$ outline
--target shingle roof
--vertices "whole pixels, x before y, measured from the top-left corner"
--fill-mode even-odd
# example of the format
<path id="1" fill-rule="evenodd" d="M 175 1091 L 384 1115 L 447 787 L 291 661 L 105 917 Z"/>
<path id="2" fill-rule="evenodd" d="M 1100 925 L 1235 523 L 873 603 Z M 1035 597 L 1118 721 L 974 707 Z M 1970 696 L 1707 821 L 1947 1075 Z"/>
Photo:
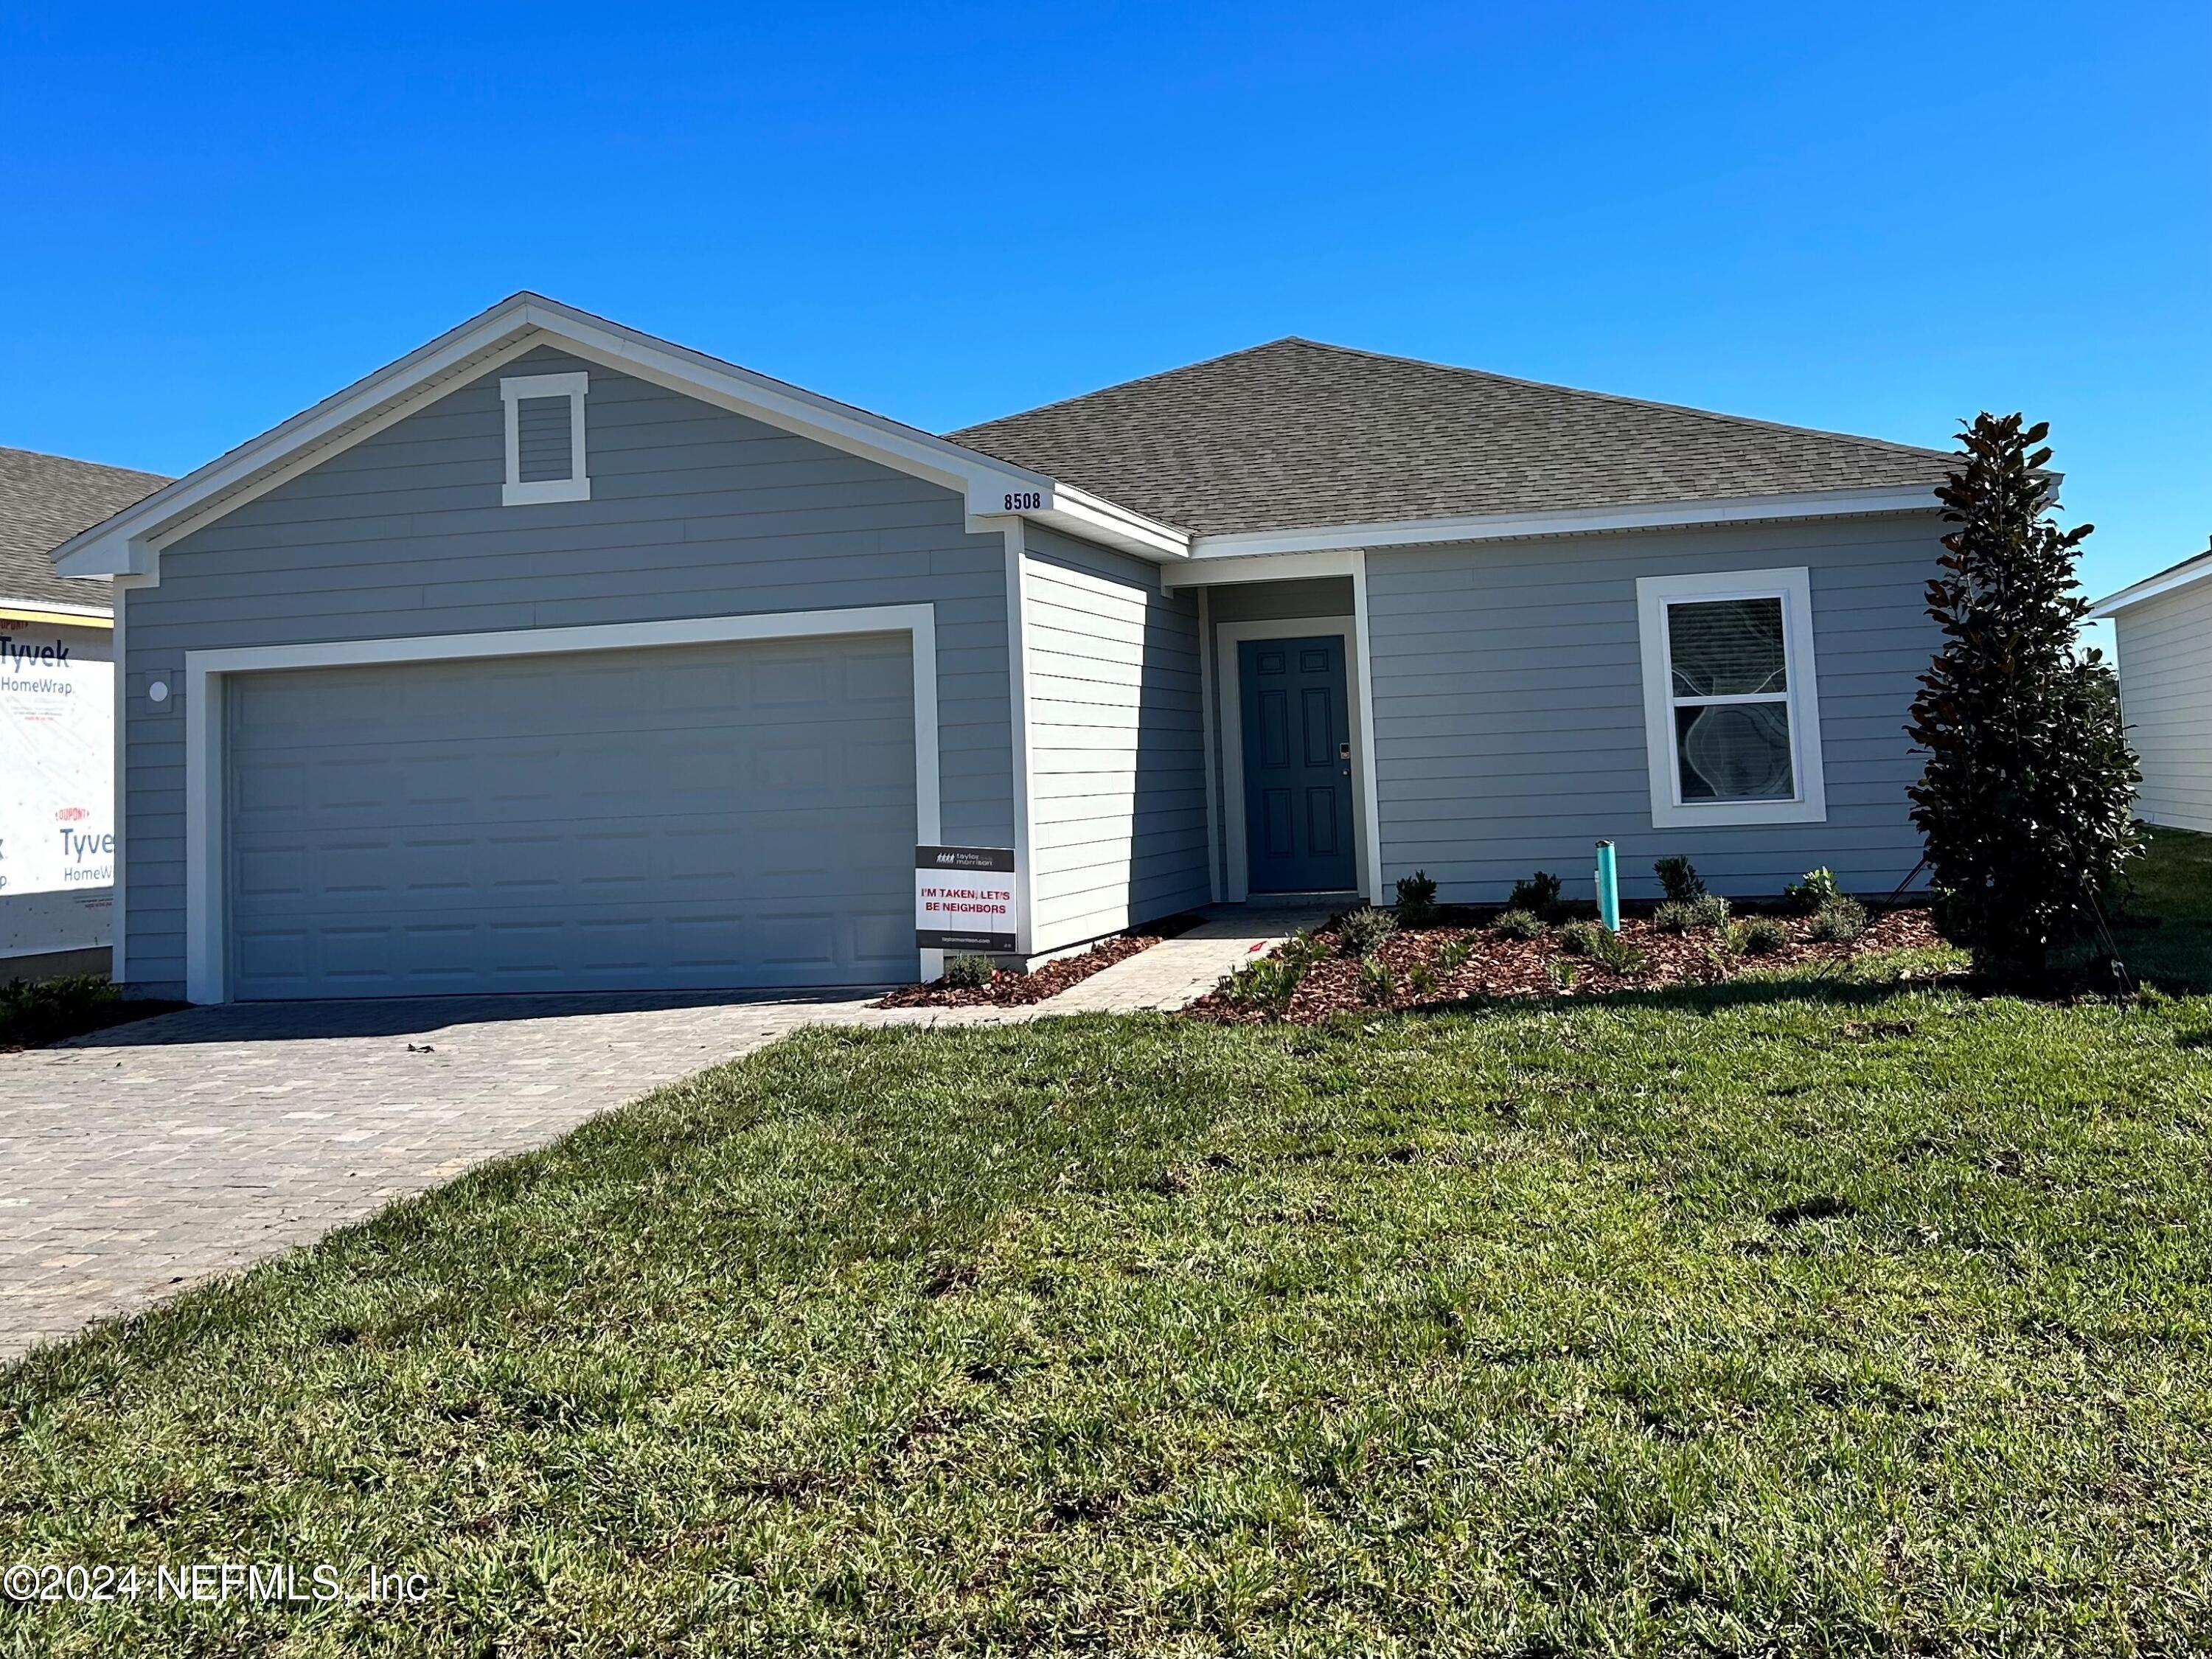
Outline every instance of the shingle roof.
<path id="1" fill-rule="evenodd" d="M 104 579 L 64 578 L 56 574 L 47 555 L 64 539 L 149 495 L 169 481 L 162 476 L 0 446 L 0 601 L 40 602 L 106 610 L 112 604 L 111 584 Z"/>
<path id="2" fill-rule="evenodd" d="M 1943 452 L 1578 390 L 1289 337 L 945 434 L 959 444 L 1041 472 L 1200 535 L 1575 507 L 1596 507 L 1941 482 L 1952 462 Z"/>

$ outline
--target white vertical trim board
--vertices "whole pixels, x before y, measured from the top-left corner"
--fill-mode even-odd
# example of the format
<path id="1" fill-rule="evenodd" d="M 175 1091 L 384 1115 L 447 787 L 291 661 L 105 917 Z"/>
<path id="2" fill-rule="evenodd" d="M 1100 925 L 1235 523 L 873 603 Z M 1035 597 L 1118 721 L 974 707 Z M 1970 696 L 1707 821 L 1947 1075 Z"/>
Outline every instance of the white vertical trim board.
<path id="1" fill-rule="evenodd" d="M 111 905 L 111 982 L 118 986 L 126 983 L 126 921 L 128 911 L 126 878 L 127 744 L 131 704 L 128 696 L 126 615 L 128 590 L 137 584 L 137 578 L 112 578 L 112 720 L 111 750 L 112 825 L 114 837 L 112 900 Z"/>
<path id="2" fill-rule="evenodd" d="M 1017 954 L 1026 960 L 1032 949 L 1034 934 L 1033 811 L 1028 631 L 1026 626 L 1025 538 L 1021 519 L 1009 520 L 1003 527 L 1006 553 L 1006 594 L 1012 783 L 1014 790 L 1012 836 L 1015 858 Z"/>
<path id="3" fill-rule="evenodd" d="M 1347 689 L 1355 778 L 1371 771 L 1365 719 L 1366 684 L 1358 629 L 1352 617 L 1336 617 L 1231 623 L 1218 625 L 1218 714 L 1221 733 L 1223 814 L 1227 852 L 1227 902 L 1246 902 L 1249 898 L 1248 824 L 1244 810 L 1243 737 L 1238 644 L 1248 640 L 1288 639 L 1335 635 L 1346 642 Z M 1355 872 L 1364 895 L 1371 900 L 1379 890 L 1370 872 L 1375 869 L 1371 796 L 1366 788 L 1354 787 Z"/>
<path id="4" fill-rule="evenodd" d="M 225 871 L 225 689 L 233 675 L 281 670 L 501 658 L 643 647 L 903 632 L 911 637 L 917 844 L 935 844 L 941 840 L 938 702 L 933 606 L 925 604 L 426 636 L 192 651 L 185 654 L 185 939 L 187 999 L 198 1004 L 228 1000 Z M 942 967 L 926 959 L 942 952 L 924 952 L 923 969 L 933 976 Z"/>
<path id="5" fill-rule="evenodd" d="M 1826 817 L 1809 569 L 1800 567 L 1638 578 L 1636 586 L 1652 825 L 1660 829 L 1822 823 Z M 1672 604 L 1775 598 L 1782 601 L 1792 773 L 1797 793 L 1791 799 L 1684 802 L 1680 794 L 1666 610 Z"/>
<path id="6" fill-rule="evenodd" d="M 1355 720 L 1362 793 L 1367 822 L 1372 827 L 1365 846 L 1366 896 L 1372 904 L 1383 903 L 1386 892 L 1380 825 L 1378 770 L 1373 733 L 1373 694 L 1367 550 L 1361 549 L 1355 554 L 1352 569 L 1358 696 Z"/>
<path id="7" fill-rule="evenodd" d="M 1221 780 L 1218 756 L 1215 641 L 1211 615 L 1210 589 L 1198 589 L 1201 693 L 1201 730 L 1206 781 L 1205 799 L 1207 845 L 1209 899 L 1220 903 L 1223 895 L 1221 808 L 1218 797 Z"/>

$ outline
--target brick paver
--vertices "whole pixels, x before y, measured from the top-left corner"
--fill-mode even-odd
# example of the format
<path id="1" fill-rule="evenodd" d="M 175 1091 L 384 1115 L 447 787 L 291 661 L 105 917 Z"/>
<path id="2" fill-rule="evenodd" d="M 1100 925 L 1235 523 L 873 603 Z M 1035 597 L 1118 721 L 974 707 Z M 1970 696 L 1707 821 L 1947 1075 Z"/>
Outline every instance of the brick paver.
<path id="1" fill-rule="evenodd" d="M 754 1050 L 807 1024 L 1000 1024 L 1062 1013 L 1182 1006 L 1251 954 L 1316 917 L 1292 911 L 1231 913 L 1106 970 L 1047 1003 L 1021 1009 L 868 1010 L 865 993 L 785 996 L 456 998 L 380 1002 L 241 1005 L 185 1011 L 102 1032 L 59 1048 L 0 1057 L 0 1360 L 313 1238 L 489 1159 L 544 1144 L 586 1119 L 705 1066 Z"/>

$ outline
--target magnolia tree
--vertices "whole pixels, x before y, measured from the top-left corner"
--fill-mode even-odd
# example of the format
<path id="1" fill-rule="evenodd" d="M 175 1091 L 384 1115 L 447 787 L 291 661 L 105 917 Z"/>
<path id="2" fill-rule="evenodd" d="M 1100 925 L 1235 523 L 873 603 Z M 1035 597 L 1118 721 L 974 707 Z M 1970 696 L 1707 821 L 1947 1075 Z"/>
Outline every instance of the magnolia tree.
<path id="1" fill-rule="evenodd" d="M 2079 546 L 2093 526 L 2061 531 L 2050 517 L 2054 502 L 2045 424 L 1984 413 L 1960 434 L 1961 464 L 1939 493 L 1953 530 L 1927 594 L 1929 611 L 1946 637 L 1913 704 L 1911 735 L 1929 757 L 1921 781 L 1911 788 L 1912 817 L 1924 836 L 1941 923 L 1986 972 L 2032 975 L 2045 969 L 2051 953 L 2088 933 L 2138 845 L 2130 810 L 2140 773 L 2122 730 L 2114 673 L 2098 652 L 2078 650 L 2075 629 L 2089 608 L 2073 574 Z"/>

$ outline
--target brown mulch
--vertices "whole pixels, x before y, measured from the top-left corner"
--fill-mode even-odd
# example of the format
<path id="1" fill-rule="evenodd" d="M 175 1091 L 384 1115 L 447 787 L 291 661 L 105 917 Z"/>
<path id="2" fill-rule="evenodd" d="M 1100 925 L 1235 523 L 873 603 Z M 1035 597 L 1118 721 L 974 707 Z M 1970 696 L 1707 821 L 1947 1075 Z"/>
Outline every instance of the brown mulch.
<path id="1" fill-rule="evenodd" d="M 1046 1000 L 1104 969 L 1199 925 L 1202 918 L 1186 915 L 1146 924 L 1144 933 L 1122 934 L 1106 939 L 1080 954 L 1057 958 L 1029 973 L 997 972 L 988 987 L 955 988 L 942 980 L 897 988 L 870 1006 L 879 1008 L 927 1006 L 1028 1006 Z"/>
<path id="2" fill-rule="evenodd" d="M 1717 958 L 1714 933 L 1704 929 L 1680 935 L 1660 933 L 1647 918 L 1624 918 L 1620 937 L 1646 956 L 1643 969 L 1631 976 L 1616 974 L 1595 959 L 1569 956 L 1560 949 L 1557 928 L 1533 940 L 1510 939 L 1480 925 L 1449 924 L 1396 932 L 1380 944 L 1374 955 L 1389 967 L 1398 982 L 1392 1009 L 1435 1006 L 1474 998 L 1587 996 L 1630 990 L 1718 982 L 1746 971 L 1833 961 L 1869 952 L 1940 945 L 1944 942 L 1924 908 L 1914 908 L 1885 912 L 1853 943 L 1822 943 L 1809 939 L 1810 916 L 1777 916 L 1791 935 L 1788 945 L 1771 954 Z M 1334 955 L 1310 966 L 1281 1018 L 1293 1023 L 1314 1024 L 1343 1011 L 1375 1012 L 1358 993 L 1358 960 Z M 1221 1023 L 1248 1023 L 1277 1018 L 1267 1011 L 1231 1000 L 1218 988 L 1186 1009 L 1189 1015 Z M 1468 961 L 1448 975 L 1433 966 L 1438 950 L 1458 939 L 1472 945 Z M 1436 980 L 1435 988 L 1416 996 L 1405 983 L 1413 969 L 1428 963 Z M 1571 979 L 1565 985 L 1553 976 L 1554 959 L 1571 965 Z M 1333 939 L 1333 927 L 1319 936 Z"/>

